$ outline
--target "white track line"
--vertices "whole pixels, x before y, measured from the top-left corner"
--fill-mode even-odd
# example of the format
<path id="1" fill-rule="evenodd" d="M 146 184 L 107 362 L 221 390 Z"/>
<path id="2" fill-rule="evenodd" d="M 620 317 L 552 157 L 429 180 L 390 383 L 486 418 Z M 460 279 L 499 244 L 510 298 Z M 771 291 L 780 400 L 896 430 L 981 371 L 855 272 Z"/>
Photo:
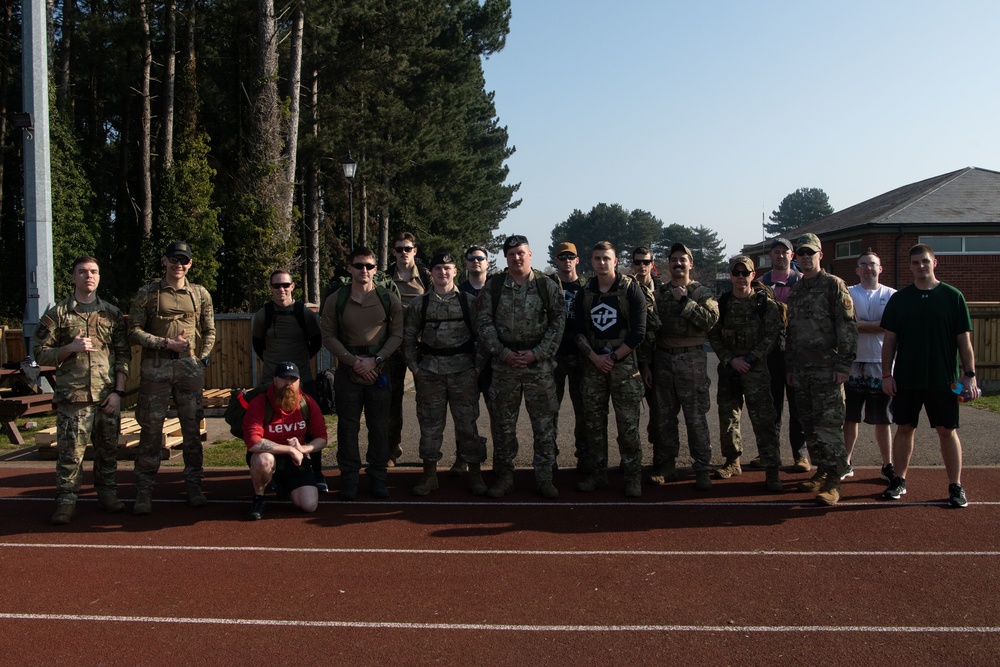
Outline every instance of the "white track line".
<path id="1" fill-rule="evenodd" d="M 905 627 L 883 626 L 741 626 L 734 625 L 714 626 L 682 625 L 541 625 L 507 624 L 427 623 L 345 621 L 318 621 L 279 619 L 256 619 L 93 615 L 0 613 L 0 619 L 11 620 L 148 623 L 322 628 L 429 630 L 459 630 L 517 632 L 660 632 L 773 633 L 830 632 L 914 634 L 924 633 L 959 633 L 1000 634 L 1000 626 L 913 626 Z"/>
<path id="2" fill-rule="evenodd" d="M 316 548 L 237 546 L 179 545 L 147 545 L 24 543 L 0 542 L 0 548 L 51 549 L 129 550 L 142 551 L 170 551 L 317 554 L 366 554 L 459 555 L 472 556 L 495 555 L 524 556 L 649 556 L 676 557 L 731 556 L 827 557 L 899 557 L 1000 557 L 1000 551 L 828 551 L 724 550 L 573 550 L 429 549 L 359 548 Z"/>
<path id="3" fill-rule="evenodd" d="M 543 507 L 558 508 L 571 507 L 576 508 L 599 507 L 766 507 L 817 507 L 812 496 L 798 501 L 586 501 L 574 502 L 530 501 L 515 502 L 509 501 L 438 501 L 360 500 L 341 502 L 334 499 L 323 499 L 319 506 L 348 509 L 355 507 L 379 507 L 383 508 L 416 506 L 456 507 Z M 914 502 L 873 500 L 840 501 L 837 506 L 820 508 L 829 511 L 835 511 L 839 508 L 848 508 L 866 506 L 886 507 L 923 506 L 935 507 L 948 506 L 948 500 Z M 0 497 L 0 501 L 53 503 L 55 498 L 51 497 Z M 212 499 L 207 505 L 249 504 L 249 499 Z M 186 499 L 154 499 L 155 504 L 187 505 Z M 974 501 L 969 506 L 991 506 L 1000 505 L 1000 501 Z M 290 505 L 290 501 L 278 501 L 268 498 L 267 504 Z M 81 497 L 78 502 L 96 503 L 96 498 Z"/>

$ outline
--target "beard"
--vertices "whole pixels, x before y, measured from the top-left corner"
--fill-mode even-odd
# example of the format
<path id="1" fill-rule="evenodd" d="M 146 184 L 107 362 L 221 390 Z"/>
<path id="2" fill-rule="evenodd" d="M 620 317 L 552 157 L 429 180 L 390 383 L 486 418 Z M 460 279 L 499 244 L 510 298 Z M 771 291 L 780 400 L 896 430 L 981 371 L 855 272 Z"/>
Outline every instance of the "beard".
<path id="1" fill-rule="evenodd" d="M 276 391 L 277 407 L 283 412 L 287 413 L 291 412 L 299 406 L 300 402 L 300 394 L 299 387 L 295 385 L 290 385 Z"/>

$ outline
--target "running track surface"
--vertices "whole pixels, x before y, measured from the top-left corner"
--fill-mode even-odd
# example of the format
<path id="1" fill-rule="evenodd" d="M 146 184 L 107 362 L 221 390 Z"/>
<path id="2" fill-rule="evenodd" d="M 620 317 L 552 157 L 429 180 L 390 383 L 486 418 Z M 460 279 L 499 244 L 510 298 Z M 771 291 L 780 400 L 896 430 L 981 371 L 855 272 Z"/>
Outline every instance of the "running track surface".
<path id="1" fill-rule="evenodd" d="M 763 472 L 747 472 L 699 494 L 690 479 L 664 487 L 645 485 L 642 499 L 624 499 L 621 475 L 613 473 L 611 488 L 588 494 L 575 492 L 576 473 L 558 472 L 559 500 L 536 499 L 530 471 L 518 471 L 516 492 L 499 501 L 471 497 L 461 481 L 441 474 L 442 489 L 423 500 L 408 494 L 418 472 L 390 470 L 391 500 L 373 501 L 363 478 L 358 502 L 341 503 L 328 493 L 316 514 L 301 515 L 285 503 L 269 503 L 264 521 L 245 522 L 250 486 L 245 471 L 209 471 L 205 483 L 210 506 L 192 510 L 183 503 L 183 483 L 177 471 L 159 473 L 152 516 L 104 515 L 95 503 L 89 472 L 75 521 L 66 528 L 50 527 L 54 476 L 52 468 L 0 468 L 0 640 L 4 664 L 210 665 L 293 664 L 376 665 L 820 664 L 827 665 L 997 664 L 1000 659 L 1000 468 L 968 469 L 962 477 L 972 502 L 964 511 L 946 508 L 946 477 L 942 469 L 912 469 L 903 502 L 877 501 L 884 484 L 874 469 L 858 469 L 837 508 L 821 509 L 791 484 L 810 475 L 783 475 L 789 492 L 775 496 L 762 491 Z M 133 497 L 130 471 L 118 472 L 123 500 Z"/>

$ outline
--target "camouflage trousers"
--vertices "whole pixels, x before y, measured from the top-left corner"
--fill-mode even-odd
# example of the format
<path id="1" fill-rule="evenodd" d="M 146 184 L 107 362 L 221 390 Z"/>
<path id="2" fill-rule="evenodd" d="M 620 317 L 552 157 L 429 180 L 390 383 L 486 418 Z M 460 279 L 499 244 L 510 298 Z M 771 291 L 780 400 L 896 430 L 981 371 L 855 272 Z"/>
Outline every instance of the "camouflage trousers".
<path id="1" fill-rule="evenodd" d="M 717 401 L 720 427 L 722 454 L 727 460 L 741 456 L 743 452 L 740 424 L 744 401 L 747 407 L 762 465 L 767 468 L 776 468 L 780 466 L 780 441 L 777 418 L 771 393 L 770 376 L 766 363 L 756 362 L 746 374 L 739 373 L 727 364 L 719 364 L 718 371 Z"/>
<path id="2" fill-rule="evenodd" d="M 558 404 L 561 406 L 565 394 L 567 379 L 569 384 L 569 394 L 574 413 L 574 454 L 577 459 L 581 459 L 582 451 L 587 438 L 582 395 L 582 388 L 585 366 L 590 362 L 578 354 L 557 356 L 553 373 Z M 558 412 L 557 410 L 555 427 L 558 434 Z M 556 454 L 560 453 L 557 446 Z"/>
<path id="3" fill-rule="evenodd" d="M 94 451 L 93 471 L 96 489 L 116 490 L 117 449 L 120 430 L 120 412 L 108 414 L 100 410 L 99 403 L 59 403 L 57 407 L 57 449 L 56 482 L 57 496 L 60 501 L 75 502 L 81 489 L 83 461 L 88 444 L 92 444 Z"/>
<path id="4" fill-rule="evenodd" d="M 657 403 L 656 414 L 659 443 L 654 442 L 654 466 L 675 458 L 679 455 L 679 413 L 683 410 L 687 429 L 688 447 L 694 462 L 694 470 L 710 470 L 712 456 L 709 430 L 706 416 L 710 408 L 710 380 L 707 374 L 707 355 L 703 348 L 674 354 L 658 348 L 655 352 L 653 370 Z"/>
<path id="5" fill-rule="evenodd" d="M 421 434 L 419 452 L 420 458 L 425 461 L 439 461 L 442 457 L 441 447 L 449 406 L 454 424 L 456 443 L 460 459 L 468 463 L 480 463 L 486 460 L 486 447 L 478 432 L 477 422 L 479 415 L 479 393 L 476 373 L 472 370 L 442 374 L 419 368 L 414 377 L 416 396 L 416 412 Z"/>
<path id="6" fill-rule="evenodd" d="M 559 410 L 552 372 L 527 369 L 512 369 L 505 365 L 494 365 L 493 379 L 489 390 L 487 404 L 491 414 L 494 445 L 493 464 L 495 471 L 513 470 L 518 448 L 516 427 L 521 405 L 522 395 L 531 422 L 534 449 L 533 464 L 536 481 L 552 480 L 555 457 L 556 426 L 554 414 Z"/>
<path id="7" fill-rule="evenodd" d="M 146 359 L 142 361 L 139 400 L 136 410 L 136 417 L 141 427 L 140 441 L 137 449 L 135 464 L 136 484 L 139 489 L 152 489 L 154 477 L 160 466 L 160 454 L 163 444 L 162 429 L 171 396 L 178 414 L 183 438 L 182 449 L 184 465 L 183 475 L 186 483 L 200 485 L 203 475 L 203 448 L 200 432 L 200 422 L 204 416 L 202 397 L 204 385 L 204 366 L 194 357 L 177 359 Z"/>
<path id="8" fill-rule="evenodd" d="M 583 391 L 583 404 L 587 433 L 586 447 L 583 458 L 593 470 L 602 471 L 608 467 L 608 443 L 609 397 L 614 408 L 617 430 L 617 439 L 623 472 L 627 475 L 637 475 L 641 472 L 642 458 L 642 448 L 639 433 L 639 412 L 643 397 L 643 384 L 633 354 L 616 363 L 607 375 L 597 369 L 589 360 L 585 360 Z"/>
<path id="9" fill-rule="evenodd" d="M 845 395 L 843 385 L 833 382 L 834 368 L 800 370 L 794 372 L 793 382 L 796 402 L 807 445 L 814 464 L 830 474 L 845 475 L 848 469 L 847 457 L 843 436 L 843 425 L 845 417 Z"/>

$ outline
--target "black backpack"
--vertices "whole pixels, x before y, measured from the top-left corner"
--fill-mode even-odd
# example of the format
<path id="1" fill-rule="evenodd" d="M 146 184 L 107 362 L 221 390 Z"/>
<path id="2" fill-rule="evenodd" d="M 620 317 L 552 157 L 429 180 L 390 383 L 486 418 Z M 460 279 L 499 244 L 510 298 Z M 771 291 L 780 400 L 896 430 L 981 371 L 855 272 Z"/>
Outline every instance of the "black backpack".
<path id="1" fill-rule="evenodd" d="M 316 381 L 315 398 L 321 410 L 324 415 L 336 414 L 335 385 L 334 386 L 335 374 L 333 370 L 329 369 L 319 372 Z"/>

